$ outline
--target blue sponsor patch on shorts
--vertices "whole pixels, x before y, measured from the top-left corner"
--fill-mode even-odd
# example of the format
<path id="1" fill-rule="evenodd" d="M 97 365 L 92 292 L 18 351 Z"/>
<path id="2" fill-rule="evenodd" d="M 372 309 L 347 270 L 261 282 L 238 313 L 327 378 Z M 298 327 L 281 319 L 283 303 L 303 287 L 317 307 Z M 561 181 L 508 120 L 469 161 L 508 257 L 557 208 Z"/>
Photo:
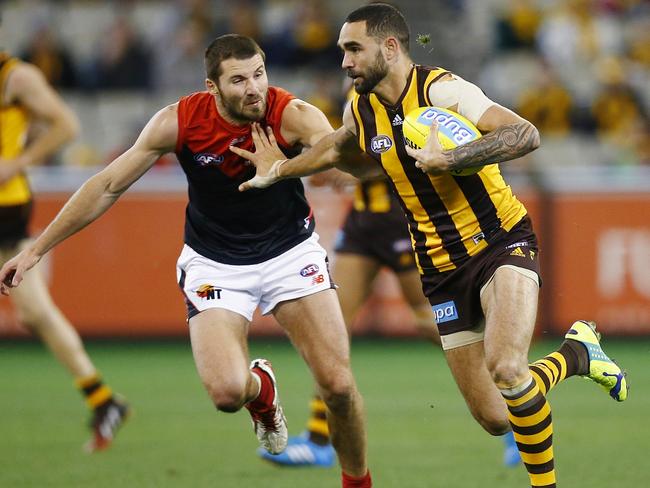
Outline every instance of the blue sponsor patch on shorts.
<path id="1" fill-rule="evenodd" d="M 458 319 L 458 313 L 454 301 L 450 301 L 442 303 L 431 306 L 435 315 L 437 324 L 438 324 Z"/>

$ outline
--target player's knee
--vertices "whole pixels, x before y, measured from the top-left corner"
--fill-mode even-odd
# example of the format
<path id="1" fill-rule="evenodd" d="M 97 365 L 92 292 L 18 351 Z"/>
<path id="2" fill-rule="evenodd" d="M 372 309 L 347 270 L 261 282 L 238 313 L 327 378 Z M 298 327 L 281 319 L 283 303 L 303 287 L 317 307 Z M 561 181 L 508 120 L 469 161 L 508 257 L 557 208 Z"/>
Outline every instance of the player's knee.
<path id="1" fill-rule="evenodd" d="M 245 389 L 243 384 L 241 385 L 236 383 L 226 384 L 218 384 L 203 383 L 209 395 L 217 410 L 225 412 L 232 413 L 239 411 L 243 406 L 245 402 Z"/>
<path id="2" fill-rule="evenodd" d="M 508 432 L 511 428 L 510 424 L 506 416 L 481 416 L 483 417 L 477 418 L 477 420 L 484 430 L 490 434 L 494 436 L 499 436 L 503 435 Z"/>
<path id="3" fill-rule="evenodd" d="M 517 386 L 528 376 L 528 365 L 524 362 L 522 363 L 513 358 L 501 357 L 491 359 L 486 359 L 487 368 L 496 386 L 501 389 L 508 388 L 512 388 Z"/>
<path id="4" fill-rule="evenodd" d="M 354 381 L 352 377 L 351 373 L 343 373 L 335 376 L 320 384 L 321 391 L 321 395 L 329 410 L 335 413 L 342 414 L 348 411 L 354 402 L 357 395 L 358 395 Z"/>
<path id="5" fill-rule="evenodd" d="M 18 319 L 21 324 L 30 330 L 38 332 L 47 326 L 48 321 L 48 317 L 46 312 L 42 310 L 38 309 L 26 309 L 18 311 Z"/>

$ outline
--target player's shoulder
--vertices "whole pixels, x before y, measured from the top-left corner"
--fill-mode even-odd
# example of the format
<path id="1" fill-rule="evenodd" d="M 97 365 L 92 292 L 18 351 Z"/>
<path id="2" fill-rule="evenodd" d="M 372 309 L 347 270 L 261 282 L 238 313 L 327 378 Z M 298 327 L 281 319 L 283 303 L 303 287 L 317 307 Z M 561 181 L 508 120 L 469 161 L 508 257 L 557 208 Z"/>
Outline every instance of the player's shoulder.
<path id="1" fill-rule="evenodd" d="M 32 83 L 46 80 L 41 70 L 36 66 L 30 63 L 14 58 L 9 58 L 3 66 L 3 70 L 6 70 L 7 81 L 12 80 L 13 83 L 22 85 L 26 83 Z"/>
<path id="2" fill-rule="evenodd" d="M 162 108 L 152 116 L 149 122 L 143 131 L 146 136 L 141 140 L 149 147 L 155 149 L 164 149 L 165 152 L 173 150 L 177 142 L 179 130 L 178 118 L 177 114 L 178 108 L 178 102 L 166 106 Z"/>
<path id="3" fill-rule="evenodd" d="M 213 98 L 213 95 L 207 91 L 200 91 L 198 92 L 194 92 L 181 97 L 178 103 L 185 105 L 197 106 L 207 104 L 211 102 Z"/>
<path id="4" fill-rule="evenodd" d="M 314 107 L 313 105 L 301 99 L 297 98 L 293 98 L 287 102 L 284 112 L 283 117 L 290 116 L 298 116 L 308 114 Z"/>
<path id="5" fill-rule="evenodd" d="M 443 67 L 438 66 L 424 65 L 416 65 L 416 69 L 421 77 L 423 76 L 429 79 L 430 83 L 434 83 L 442 81 L 447 81 L 455 78 L 457 75 L 451 71 Z"/>
<path id="6" fill-rule="evenodd" d="M 207 91 L 201 91 L 188 94 L 180 98 L 176 104 L 170 106 L 178 118 L 179 125 L 187 126 L 194 125 L 198 123 L 202 123 L 206 120 L 213 119 L 217 111 L 214 99 L 214 95 Z"/>
<path id="7" fill-rule="evenodd" d="M 0 83 L 3 87 L 5 102 L 14 103 L 23 99 L 36 91 L 45 89 L 49 86 L 47 81 L 41 70 L 33 64 L 22 61 L 16 58 L 11 58 L 3 64 L 0 74 Z"/>
<path id="8" fill-rule="evenodd" d="M 274 86 L 269 86 L 267 94 L 267 110 L 265 118 L 268 124 L 272 126 L 280 125 L 280 123 L 285 124 L 290 120 L 302 116 L 300 111 L 304 110 L 303 102 L 295 97 L 292 93 L 282 88 Z"/>
<path id="9" fill-rule="evenodd" d="M 269 86 L 268 89 L 267 97 L 269 100 L 269 102 L 277 100 L 281 100 L 286 98 L 291 99 L 296 98 L 294 94 L 287 90 L 283 88 L 276 86 Z"/>

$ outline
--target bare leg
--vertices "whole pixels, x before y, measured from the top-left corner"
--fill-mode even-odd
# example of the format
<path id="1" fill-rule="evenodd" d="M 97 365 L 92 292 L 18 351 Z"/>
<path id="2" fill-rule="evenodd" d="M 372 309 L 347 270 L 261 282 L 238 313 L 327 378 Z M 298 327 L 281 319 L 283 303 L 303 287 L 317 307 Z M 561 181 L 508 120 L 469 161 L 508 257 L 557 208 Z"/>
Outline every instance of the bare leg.
<path id="1" fill-rule="evenodd" d="M 548 387 L 540 376 L 532 377 L 528 364 L 528 352 L 536 317 L 538 288 L 535 281 L 512 269 L 498 268 L 491 283 L 486 288 L 481 299 L 487 321 L 485 341 L 486 363 L 494 382 L 501 391 L 508 409 L 508 415 L 521 456 L 529 475 L 531 486 L 556 487 L 553 445 L 553 426 L 551 408 L 545 396 Z M 561 350 L 536 363 L 539 373 L 543 376 L 547 367 L 550 374 L 547 378 L 556 382 L 567 375 L 573 350 L 566 350 L 567 356 Z"/>
<path id="2" fill-rule="evenodd" d="M 535 320 L 538 288 L 535 282 L 519 273 L 507 268 L 499 268 L 496 272 L 494 278 L 484 291 L 482 298 L 482 304 L 486 318 L 486 328 L 484 341 L 446 351 L 447 360 L 453 375 L 473 415 L 484 428 L 493 435 L 500 435 L 510 430 L 507 414 L 507 408 L 499 389 L 510 388 L 526 381 L 530 378 L 527 356 Z"/>
<path id="3" fill-rule="evenodd" d="M 498 388 L 511 388 L 529 379 L 528 354 L 536 318 L 539 288 L 533 280 L 511 269 L 499 268 L 496 272 L 492 281 L 485 289 L 481 301 L 486 318 L 485 349 L 486 363 L 492 377 Z"/>
<path id="4" fill-rule="evenodd" d="M 77 387 L 84 396 L 86 403 L 93 411 L 93 417 L 91 423 L 92 437 L 83 448 L 90 453 L 106 449 L 112 445 L 117 431 L 129 415 L 130 408 L 123 399 L 115 398 L 111 389 L 102 381 L 89 357 L 77 332 L 53 302 L 41 273 L 41 265 L 38 265 L 25 275 L 20 287 L 13 288 L 10 293 L 22 323 L 39 337 L 58 360 L 73 375 Z"/>
<path id="5" fill-rule="evenodd" d="M 416 327 L 421 335 L 426 338 L 437 344 L 441 343 L 433 311 L 428 299 L 423 294 L 420 276 L 418 271 L 414 269 L 397 274 L 403 296 L 409 305 L 414 315 Z"/>
<path id="6" fill-rule="evenodd" d="M 38 265 L 26 274 L 20 287 L 11 289 L 10 295 L 16 307 L 20 321 L 43 341 L 61 364 L 77 379 L 90 377 L 96 374 L 95 368 L 87 354 L 77 332 L 53 302 L 40 271 L 40 265 Z"/>
<path id="7" fill-rule="evenodd" d="M 345 324 L 349 332 L 360 308 L 365 302 L 370 294 L 372 285 L 379 271 L 380 266 L 375 260 L 361 255 L 345 253 L 341 253 L 336 256 L 332 269 L 332 274 L 335 282 L 338 286 L 338 295 Z"/>
<path id="8" fill-rule="evenodd" d="M 328 408 L 328 418 L 332 443 L 337 452 L 343 472 L 352 476 L 361 477 L 367 474 L 365 421 L 362 398 L 357 390 L 350 366 L 349 340 L 336 295 L 333 290 L 326 290 L 303 298 L 280 303 L 274 311 L 275 316 L 307 363 L 310 368 L 318 386 L 320 393 Z"/>
<path id="9" fill-rule="evenodd" d="M 217 409 L 227 412 L 236 412 L 259 394 L 259 385 L 249 369 L 247 338 L 249 323 L 247 319 L 237 313 L 223 309 L 209 309 L 198 314 L 190 319 L 190 336 L 195 363 L 202 382 Z"/>
<path id="10" fill-rule="evenodd" d="M 479 424 L 489 433 L 493 435 L 502 435 L 510 430 L 506 406 L 502 396 L 493 381 L 486 367 L 483 346 L 483 341 L 445 351 L 447 361 L 453 376 L 463 396 L 470 411 Z"/>

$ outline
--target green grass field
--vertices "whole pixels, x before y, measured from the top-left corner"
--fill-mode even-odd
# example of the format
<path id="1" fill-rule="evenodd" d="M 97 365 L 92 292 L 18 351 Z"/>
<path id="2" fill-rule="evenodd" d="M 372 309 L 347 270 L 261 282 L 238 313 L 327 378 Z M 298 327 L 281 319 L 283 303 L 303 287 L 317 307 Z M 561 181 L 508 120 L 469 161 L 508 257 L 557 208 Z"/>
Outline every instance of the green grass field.
<path id="1" fill-rule="evenodd" d="M 0 487 L 253 487 L 338 487 L 339 469 L 283 469 L 259 461 L 254 452 L 257 444 L 245 411 L 233 415 L 214 412 L 195 371 L 189 345 L 185 342 L 155 343 L 89 343 L 88 350 L 110 384 L 128 397 L 136 411 L 109 452 L 88 456 L 80 450 L 86 438 L 86 411 L 68 376 L 39 343 L 0 342 Z M 369 459 L 376 487 L 519 488 L 529 487 L 524 468 L 503 468 L 501 440 L 483 433 L 470 416 L 452 381 L 441 353 L 421 342 L 356 341 L 353 348 L 353 363 L 360 389 L 365 398 L 368 417 Z M 608 341 L 607 350 L 629 370 L 632 388 L 628 402 L 618 405 L 596 386 L 578 378 L 570 379 L 550 393 L 554 420 L 556 464 L 559 486 L 577 488 L 635 488 L 649 486 L 650 466 L 647 459 L 650 448 L 650 340 L 622 342 Z M 306 367 L 287 342 L 252 342 L 250 355 L 268 357 L 274 363 L 291 432 L 296 433 L 303 429 L 311 385 Z M 538 343 L 530 356 L 537 358 L 554 348 L 552 343 Z"/>

